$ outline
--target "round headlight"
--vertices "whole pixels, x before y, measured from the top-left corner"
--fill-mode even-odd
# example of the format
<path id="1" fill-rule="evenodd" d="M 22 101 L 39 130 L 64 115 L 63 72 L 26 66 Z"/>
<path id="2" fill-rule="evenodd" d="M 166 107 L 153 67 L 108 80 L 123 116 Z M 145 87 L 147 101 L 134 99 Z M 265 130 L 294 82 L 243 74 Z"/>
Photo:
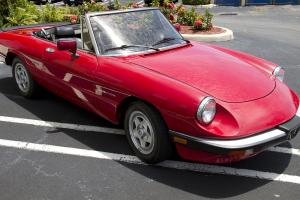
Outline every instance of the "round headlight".
<path id="1" fill-rule="evenodd" d="M 285 73 L 284 69 L 281 67 L 279 66 L 275 68 L 273 72 L 273 76 L 274 76 L 279 79 L 279 80 L 283 82 Z"/>
<path id="2" fill-rule="evenodd" d="M 197 113 L 197 118 L 199 122 L 206 125 L 207 124 L 211 123 L 215 116 L 216 112 L 216 103 L 213 97 L 207 97 L 203 99 L 198 108 Z"/>

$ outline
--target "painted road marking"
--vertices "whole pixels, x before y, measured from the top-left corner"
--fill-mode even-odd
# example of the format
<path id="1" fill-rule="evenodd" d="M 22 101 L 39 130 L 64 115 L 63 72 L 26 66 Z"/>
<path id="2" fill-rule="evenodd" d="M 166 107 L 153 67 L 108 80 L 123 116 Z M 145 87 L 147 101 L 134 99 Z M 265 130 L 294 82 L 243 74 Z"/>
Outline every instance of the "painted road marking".
<path id="1" fill-rule="evenodd" d="M 14 123 L 30 125 L 35 126 L 51 127 L 55 128 L 72 129 L 72 130 L 85 131 L 98 132 L 108 134 L 124 135 L 124 131 L 125 130 L 102 127 L 85 125 L 72 124 L 68 123 L 62 123 L 46 121 L 29 119 L 12 117 L 2 116 L 0 116 L 0 122 Z M 287 148 L 281 147 L 272 147 L 267 150 L 269 151 L 288 154 L 292 154 L 298 156 L 300 156 L 300 150 L 298 149 Z"/>
<path id="2" fill-rule="evenodd" d="M 300 149 L 288 148 L 280 147 L 276 146 L 278 147 L 272 147 L 267 150 L 270 151 L 281 153 L 291 154 L 295 155 L 300 156 Z"/>
<path id="3" fill-rule="evenodd" d="M 37 120 L 21 118 L 11 117 L 4 116 L 0 116 L 0 121 L 3 122 L 14 123 L 31 125 L 36 126 L 50 127 L 57 128 L 70 129 L 80 131 L 100 132 L 105 133 L 111 134 L 124 135 L 124 131 L 120 129 L 116 129 L 103 127 L 94 126 L 86 125 L 82 125 L 66 123 L 51 122 L 47 121 Z"/>
<path id="4" fill-rule="evenodd" d="M 166 161 L 154 166 L 158 166 L 172 169 L 194 171 L 192 172 L 208 173 L 217 174 L 238 176 L 243 177 L 255 178 L 267 180 L 300 184 L 300 177 L 293 175 L 272 173 L 253 170 L 243 169 L 212 165 L 195 163 L 191 163 L 178 161 Z M 30 143 L 22 141 L 4 140 L 0 138 L 0 146 L 25 150 L 31 151 L 52 153 L 85 157 L 117 161 L 141 165 L 147 165 L 134 156 L 96 151 L 92 150 L 83 149 L 58 146 L 43 144 Z"/>

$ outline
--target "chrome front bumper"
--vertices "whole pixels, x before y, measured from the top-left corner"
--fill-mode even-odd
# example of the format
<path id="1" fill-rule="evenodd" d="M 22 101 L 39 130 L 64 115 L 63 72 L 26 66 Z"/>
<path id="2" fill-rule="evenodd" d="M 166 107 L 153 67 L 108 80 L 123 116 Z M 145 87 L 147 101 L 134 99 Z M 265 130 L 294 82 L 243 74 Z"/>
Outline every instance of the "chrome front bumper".
<path id="1" fill-rule="evenodd" d="M 278 126 L 273 129 L 263 132 L 248 137 L 237 139 L 228 139 L 230 140 L 224 139 L 225 140 L 217 139 L 209 139 L 196 137 L 173 131 L 169 131 L 174 142 L 185 145 L 191 148 L 219 154 L 225 154 L 229 153 L 233 151 L 247 150 L 251 150 L 255 152 L 261 151 L 271 146 L 274 146 L 289 140 L 295 137 L 300 130 L 300 110 L 299 108 L 297 114 L 290 120 Z"/>

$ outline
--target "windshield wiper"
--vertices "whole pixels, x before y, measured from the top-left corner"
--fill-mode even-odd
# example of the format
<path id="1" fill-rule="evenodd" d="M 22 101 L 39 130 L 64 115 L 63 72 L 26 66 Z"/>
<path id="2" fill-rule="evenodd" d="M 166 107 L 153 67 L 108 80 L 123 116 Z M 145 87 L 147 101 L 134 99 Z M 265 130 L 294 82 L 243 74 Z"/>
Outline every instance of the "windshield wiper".
<path id="1" fill-rule="evenodd" d="M 182 38 L 176 38 L 170 37 L 166 37 L 161 40 L 153 44 L 152 46 L 154 46 L 167 42 L 175 40 L 179 40 L 177 39 L 184 41 L 188 44 L 190 43 L 190 41 Z"/>
<path id="2" fill-rule="evenodd" d="M 150 49 L 157 51 L 161 51 L 159 49 L 151 46 L 137 45 L 130 44 L 132 45 L 124 45 L 117 47 L 106 49 L 105 52 L 113 50 L 117 50 L 129 48 L 134 47 L 140 47 Z"/>

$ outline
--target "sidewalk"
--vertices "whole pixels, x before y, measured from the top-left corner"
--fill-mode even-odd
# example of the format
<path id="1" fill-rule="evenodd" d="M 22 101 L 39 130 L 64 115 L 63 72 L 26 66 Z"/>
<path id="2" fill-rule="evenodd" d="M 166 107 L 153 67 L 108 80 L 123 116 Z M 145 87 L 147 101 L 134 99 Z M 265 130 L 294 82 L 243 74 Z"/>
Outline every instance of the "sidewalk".
<path id="1" fill-rule="evenodd" d="M 254 6 L 236 7 L 232 6 L 217 6 L 217 5 L 208 9 L 215 15 L 238 15 L 242 14 L 265 13 L 271 13 L 275 15 L 280 14 L 284 14 L 283 10 L 289 11 L 296 12 L 300 14 L 300 5 L 274 5 Z M 200 6 L 195 6 L 197 12 L 205 12 L 206 7 Z M 193 6 L 185 5 L 186 8 L 190 8 Z"/>

